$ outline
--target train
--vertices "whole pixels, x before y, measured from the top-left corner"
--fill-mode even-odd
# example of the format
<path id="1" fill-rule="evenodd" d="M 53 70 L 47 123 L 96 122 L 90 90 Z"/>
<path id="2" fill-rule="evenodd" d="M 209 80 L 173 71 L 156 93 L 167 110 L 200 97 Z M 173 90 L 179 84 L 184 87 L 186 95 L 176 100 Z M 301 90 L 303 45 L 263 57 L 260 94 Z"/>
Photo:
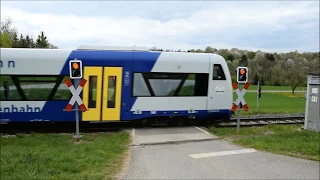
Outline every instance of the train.
<path id="1" fill-rule="evenodd" d="M 206 120 L 229 119 L 232 115 L 231 107 L 233 102 L 232 82 L 228 66 L 224 58 L 217 54 L 207 53 L 151 51 L 147 48 L 134 46 L 102 46 L 82 45 L 75 49 L 46 49 L 24 48 L 1 48 L 0 71 L 0 79 L 1 83 L 0 92 L 0 123 L 40 122 L 73 122 L 76 118 L 75 111 L 66 112 L 65 109 L 71 99 L 72 95 L 65 82 L 69 75 L 69 61 L 74 59 L 81 60 L 83 77 L 87 81 L 79 96 L 88 110 L 84 112 L 79 112 L 79 122 L 102 122 L 139 121 L 145 119 L 171 119 L 184 118 L 198 120 Z"/>

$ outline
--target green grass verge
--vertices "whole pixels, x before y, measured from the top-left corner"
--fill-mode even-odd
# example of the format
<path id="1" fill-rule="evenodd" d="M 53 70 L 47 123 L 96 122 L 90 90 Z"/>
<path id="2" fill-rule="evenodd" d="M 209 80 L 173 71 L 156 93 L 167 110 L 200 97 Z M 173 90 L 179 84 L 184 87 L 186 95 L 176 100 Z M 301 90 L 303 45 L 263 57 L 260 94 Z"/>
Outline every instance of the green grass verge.
<path id="1" fill-rule="evenodd" d="M 258 114 L 281 113 L 304 113 L 305 111 L 305 104 L 306 100 L 304 99 L 304 95 L 300 93 L 300 94 L 291 95 L 290 93 L 262 93 L 262 97 L 259 100 Z M 249 92 L 247 92 L 244 96 L 244 98 L 250 109 L 249 111 L 245 112 L 246 111 L 241 111 L 241 115 L 247 115 L 254 114 L 256 113 L 257 97 L 257 93 Z M 237 95 L 234 91 L 233 98 L 235 102 L 237 98 Z"/>
<path id="2" fill-rule="evenodd" d="M 129 134 L 123 132 L 118 133 L 88 134 L 84 134 L 84 138 L 82 141 L 76 142 L 72 140 L 72 135 L 56 134 L 31 134 L 31 136 L 19 135 L 16 137 L 8 137 L 10 138 L 1 137 L 1 179 L 22 179 L 26 180 L 43 179 L 66 179 L 70 180 L 75 179 L 113 179 L 120 169 L 125 157 L 125 153 L 128 148 L 129 138 Z"/>
<path id="3" fill-rule="evenodd" d="M 320 149 L 319 144 L 319 133 L 301 129 L 302 125 L 268 125 L 261 127 L 240 127 L 240 132 L 238 133 L 235 128 L 220 128 L 210 127 L 209 130 L 216 135 L 221 137 L 226 138 L 237 144 L 247 147 L 274 153 L 307 159 L 318 161 L 320 161 L 319 154 Z"/>

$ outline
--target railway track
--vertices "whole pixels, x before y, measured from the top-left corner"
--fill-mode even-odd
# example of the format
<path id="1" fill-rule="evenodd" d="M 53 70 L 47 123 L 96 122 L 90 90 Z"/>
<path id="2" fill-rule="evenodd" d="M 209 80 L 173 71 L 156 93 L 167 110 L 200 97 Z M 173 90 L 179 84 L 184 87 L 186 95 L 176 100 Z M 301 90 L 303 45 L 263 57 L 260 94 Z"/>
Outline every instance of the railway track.
<path id="1" fill-rule="evenodd" d="M 303 124 L 304 122 L 304 117 L 300 116 L 293 116 L 289 117 L 270 117 L 252 118 L 241 118 L 240 121 L 240 126 L 260 126 L 274 124 Z M 237 119 L 235 118 L 230 119 L 232 120 L 227 121 L 223 121 L 217 122 L 213 124 L 216 127 L 233 127 L 237 126 Z"/>
<path id="2" fill-rule="evenodd" d="M 22 133 L 30 133 L 34 132 L 41 133 L 75 133 L 75 123 L 53 123 L 47 122 L 49 123 L 33 123 L 29 124 L 24 123 L 7 125 L 0 125 L 0 135 L 4 135 Z M 240 119 L 240 126 L 260 126 L 272 124 L 304 124 L 304 116 L 288 116 L 286 117 L 265 117 L 243 118 Z M 126 128 L 131 128 L 136 126 L 129 122 L 109 122 L 107 123 L 88 123 L 80 124 L 80 133 L 93 132 L 115 132 L 120 131 Z M 237 127 L 237 118 L 232 118 L 231 120 L 225 121 L 224 120 L 213 122 L 207 122 L 203 125 L 207 127 L 213 126 L 218 127 Z M 197 121 L 187 125 L 183 123 L 177 126 L 192 126 L 197 124 Z M 139 127 L 146 126 L 141 124 Z M 169 126 L 164 124 L 161 126 Z"/>

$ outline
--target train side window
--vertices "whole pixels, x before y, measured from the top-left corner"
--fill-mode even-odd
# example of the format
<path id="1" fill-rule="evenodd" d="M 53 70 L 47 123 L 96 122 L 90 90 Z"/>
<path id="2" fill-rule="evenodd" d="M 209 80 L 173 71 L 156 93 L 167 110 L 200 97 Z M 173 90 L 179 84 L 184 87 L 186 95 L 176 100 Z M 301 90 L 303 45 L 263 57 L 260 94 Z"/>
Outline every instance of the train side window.
<path id="1" fill-rule="evenodd" d="M 107 108 L 115 108 L 115 104 L 116 88 L 116 81 L 117 77 L 115 76 L 108 76 L 108 87 L 107 92 L 108 90 L 107 104 Z"/>
<path id="2" fill-rule="evenodd" d="M 37 76 L 15 75 L 9 76 L 0 76 L 0 101 L 12 101 L 16 100 L 31 101 L 65 100 L 66 101 L 70 100 L 71 96 L 70 90 L 69 90 L 64 81 L 64 79 L 69 77 L 59 76 Z"/>
<path id="3" fill-rule="evenodd" d="M 142 74 L 143 73 L 134 73 L 133 81 L 133 85 L 132 94 L 134 97 L 145 96 L 151 96 L 151 95 L 145 80 Z"/>
<path id="4" fill-rule="evenodd" d="M 167 97 L 188 96 L 207 96 L 208 91 L 208 87 L 209 73 L 169 73 L 157 72 L 147 73 L 143 73 L 134 73 L 133 94 L 134 97 L 146 97 L 150 96 L 157 97 Z M 139 87 L 138 92 L 136 87 Z M 136 93 L 139 92 L 139 94 Z"/>
<path id="5" fill-rule="evenodd" d="M 214 64 L 213 67 L 213 76 L 212 80 L 226 80 L 225 74 L 221 65 L 222 64 Z"/>
<path id="6" fill-rule="evenodd" d="M 22 100 L 22 99 L 13 80 L 10 76 L 0 76 L 0 100 L 3 101 L 18 100 Z"/>
<path id="7" fill-rule="evenodd" d="M 96 100 L 97 96 L 96 92 L 97 88 L 97 76 L 89 76 L 89 90 L 88 94 L 89 92 L 88 101 L 88 107 L 91 108 L 96 108 Z"/>
<path id="8" fill-rule="evenodd" d="M 53 97 L 52 96 L 52 100 L 63 100 L 68 101 L 70 100 L 72 95 L 70 91 L 65 83 L 65 80 L 70 78 L 68 77 L 70 76 L 65 76 L 64 78 L 60 77 L 61 79 L 61 81 L 56 82 L 58 83 L 56 91 Z"/>
<path id="9" fill-rule="evenodd" d="M 24 93 L 27 100 L 48 100 L 51 93 L 56 83 L 56 81 L 57 77 L 19 77 L 19 83 L 21 88 Z"/>

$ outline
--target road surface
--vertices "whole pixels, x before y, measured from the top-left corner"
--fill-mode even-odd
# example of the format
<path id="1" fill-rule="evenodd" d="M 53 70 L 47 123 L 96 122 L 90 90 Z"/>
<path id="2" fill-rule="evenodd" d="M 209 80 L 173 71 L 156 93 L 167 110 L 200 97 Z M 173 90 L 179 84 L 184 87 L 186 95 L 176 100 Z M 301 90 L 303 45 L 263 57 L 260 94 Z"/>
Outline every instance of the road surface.
<path id="1" fill-rule="evenodd" d="M 127 171 L 120 175 L 119 179 L 244 179 L 319 179 L 319 162 L 300 159 L 258 151 L 254 149 L 243 148 L 235 145 L 211 135 L 205 131 L 205 127 L 186 127 L 184 128 L 152 128 L 136 129 L 132 130 L 133 142 L 131 149 L 131 159 Z M 172 142 L 187 141 L 188 140 L 192 141 L 178 144 Z M 207 141 L 191 142 L 198 140 L 206 140 Z M 170 142 L 172 144 L 164 144 Z M 145 145 L 147 144 L 155 144 L 153 145 Z"/>

